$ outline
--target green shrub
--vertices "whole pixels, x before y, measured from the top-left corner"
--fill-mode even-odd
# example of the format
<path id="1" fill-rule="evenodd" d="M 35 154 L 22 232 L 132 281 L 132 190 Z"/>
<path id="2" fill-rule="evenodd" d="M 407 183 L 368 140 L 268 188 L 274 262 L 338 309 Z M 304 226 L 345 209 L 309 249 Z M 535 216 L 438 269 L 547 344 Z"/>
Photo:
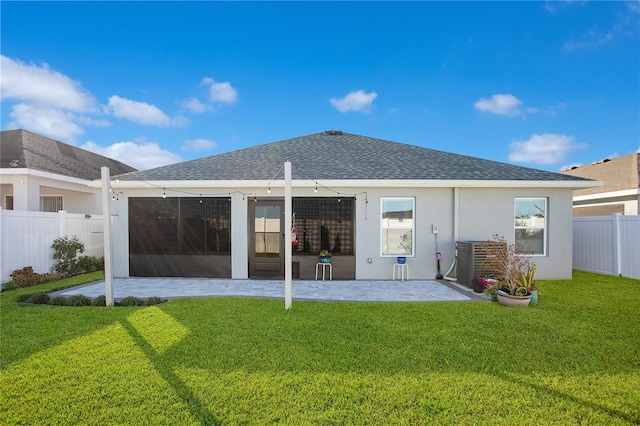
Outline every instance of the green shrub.
<path id="1" fill-rule="evenodd" d="M 80 256 L 77 262 L 79 270 L 83 273 L 96 271 L 104 269 L 104 257 L 84 256 Z"/>
<path id="2" fill-rule="evenodd" d="M 53 257 L 56 262 L 55 266 L 58 272 L 66 277 L 104 269 L 104 260 L 102 257 L 98 258 L 93 256 L 78 256 L 86 251 L 84 244 L 78 240 L 77 236 L 65 236 L 54 240 L 52 246 L 54 253 Z"/>
<path id="3" fill-rule="evenodd" d="M 128 296 L 124 298 L 118 303 L 118 305 L 123 306 L 142 306 L 144 305 L 144 301 L 136 297 L 132 296 Z"/>
<path id="4" fill-rule="evenodd" d="M 27 302 L 29 298 L 33 296 L 33 293 L 31 293 L 27 294 L 19 295 L 16 299 L 17 302 L 20 303 L 25 303 Z"/>
<path id="5" fill-rule="evenodd" d="M 157 305 L 163 303 L 163 301 L 161 298 L 153 296 L 146 299 L 145 304 L 147 306 Z"/>
<path id="6" fill-rule="evenodd" d="M 106 299 L 105 295 L 101 295 L 94 298 L 93 299 L 91 305 L 94 306 L 106 306 Z"/>
<path id="7" fill-rule="evenodd" d="M 77 274 L 79 270 L 77 258 L 78 254 L 83 253 L 85 250 L 84 244 L 78 240 L 78 237 L 74 235 L 73 237 L 67 236 L 56 238 L 51 246 L 54 250 L 53 258 L 56 262 L 55 266 L 57 271 L 66 277 Z"/>
<path id="8" fill-rule="evenodd" d="M 92 302 L 90 298 L 82 294 L 76 294 L 78 295 L 74 295 L 69 298 L 69 305 L 72 306 L 90 306 Z"/>
<path id="9" fill-rule="evenodd" d="M 17 289 L 21 287 L 14 281 L 10 281 L 5 283 L 2 286 L 2 291 L 7 291 Z"/>
<path id="10" fill-rule="evenodd" d="M 67 305 L 67 300 L 65 297 L 61 296 L 56 296 L 52 298 L 51 298 L 49 302 L 49 305 L 63 306 Z"/>
<path id="11" fill-rule="evenodd" d="M 40 304 L 48 304 L 50 300 L 50 296 L 46 293 L 42 292 L 38 293 L 36 293 L 31 296 L 27 301 L 27 303 Z"/>

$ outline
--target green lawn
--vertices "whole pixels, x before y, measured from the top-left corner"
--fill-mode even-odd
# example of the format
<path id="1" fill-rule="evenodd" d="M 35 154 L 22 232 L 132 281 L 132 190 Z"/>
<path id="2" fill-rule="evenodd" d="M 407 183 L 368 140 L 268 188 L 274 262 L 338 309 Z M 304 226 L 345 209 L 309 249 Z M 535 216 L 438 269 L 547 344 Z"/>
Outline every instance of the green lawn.
<path id="1" fill-rule="evenodd" d="M 294 302 L 292 312 L 284 311 L 284 301 L 241 298 L 178 299 L 158 306 L 125 308 L 17 306 L 17 295 L 37 291 L 32 288 L 0 294 L 1 343 L 0 423 L 7 424 L 332 424 L 629 424 L 640 423 L 640 281 L 575 271 L 572 281 L 542 281 L 539 305 L 523 309 L 503 307 L 494 302 L 394 303 Z M 37 287 L 48 290 L 69 284 L 69 279 Z M 72 278 L 75 282 L 96 280 L 100 274 Z"/>

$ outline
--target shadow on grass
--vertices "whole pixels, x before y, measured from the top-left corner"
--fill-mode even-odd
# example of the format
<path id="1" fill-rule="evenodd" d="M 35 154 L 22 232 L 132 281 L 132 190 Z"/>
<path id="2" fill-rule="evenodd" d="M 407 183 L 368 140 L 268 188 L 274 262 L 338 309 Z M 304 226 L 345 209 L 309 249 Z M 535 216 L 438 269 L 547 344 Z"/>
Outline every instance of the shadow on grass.
<path id="1" fill-rule="evenodd" d="M 570 401 L 578 405 L 586 407 L 592 410 L 601 412 L 613 417 L 626 421 L 632 424 L 640 424 L 640 417 L 635 417 L 634 415 L 590 401 L 580 398 L 576 396 L 528 381 L 522 379 L 506 373 L 502 372 L 495 375 L 503 380 L 517 384 L 524 387 L 530 387 L 541 393 L 545 393 L 558 399 Z"/>
<path id="2" fill-rule="evenodd" d="M 123 327 L 129 334 L 136 344 L 156 370 L 163 378 L 174 390 L 177 396 L 183 400 L 194 418 L 198 419 L 201 425 L 219 425 L 221 423 L 206 407 L 192 391 L 182 381 L 174 372 L 170 365 L 166 364 L 153 348 L 143 337 L 129 321 L 125 320 L 119 321 Z"/>

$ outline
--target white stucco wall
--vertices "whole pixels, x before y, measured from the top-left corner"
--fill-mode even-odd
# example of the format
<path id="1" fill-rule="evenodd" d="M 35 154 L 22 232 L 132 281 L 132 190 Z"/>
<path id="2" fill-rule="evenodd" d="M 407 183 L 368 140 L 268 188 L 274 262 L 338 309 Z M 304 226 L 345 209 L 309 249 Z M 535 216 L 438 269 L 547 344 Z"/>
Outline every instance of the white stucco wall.
<path id="1" fill-rule="evenodd" d="M 442 253 L 441 272 L 445 273 L 453 261 L 455 244 L 454 233 L 454 188 L 380 188 L 370 189 L 356 188 L 334 188 L 345 195 L 360 193 L 356 198 L 355 210 L 355 233 L 356 279 L 391 279 L 395 257 L 383 257 L 380 253 L 380 199 L 384 197 L 415 197 L 415 256 L 407 259 L 412 279 L 434 279 L 437 273 L 436 260 L 436 242 L 431 225 L 438 225 L 438 251 Z M 572 265 L 572 188 L 459 188 L 458 241 L 491 239 L 493 234 L 503 234 L 509 243 L 514 241 L 514 198 L 519 197 L 548 197 L 547 214 L 547 255 L 534 258 L 538 268 L 537 278 L 571 279 Z M 257 188 L 174 188 L 179 191 L 208 194 L 230 192 L 232 201 L 232 278 L 248 278 L 248 204 L 253 198 L 243 197 L 241 193 L 252 193 Z M 125 277 L 129 274 L 128 230 L 128 197 L 158 197 L 162 195 L 162 189 L 152 187 L 141 189 L 117 189 L 123 192 L 118 201 L 112 201 L 114 276 Z M 293 197 L 315 197 L 322 196 L 335 197 L 336 193 L 321 190 L 316 194 L 312 188 L 293 187 Z M 259 197 L 283 198 L 282 188 L 272 188 L 271 194 L 261 193 Z M 167 190 L 167 196 L 189 196 L 181 193 Z"/>
<path id="2" fill-rule="evenodd" d="M 13 194 L 14 200 L 14 210 L 40 211 L 40 196 L 63 196 L 63 209 L 70 213 L 93 214 L 101 214 L 101 202 L 98 189 L 89 187 L 87 181 L 73 178 L 61 177 L 48 173 L 33 173 L 26 170 L 24 174 L 2 174 L 2 186 L 0 195 L 2 199 L 1 205 L 4 205 L 4 196 Z"/>
<path id="3" fill-rule="evenodd" d="M 542 197 L 548 199 L 547 210 L 547 251 L 545 256 L 535 256 L 534 260 L 538 268 L 536 277 L 540 279 L 550 278 L 561 279 L 571 279 L 572 269 L 572 189 L 534 188 L 497 188 L 493 189 L 473 188 L 460 188 L 459 218 L 460 228 L 459 236 L 461 241 L 468 241 L 491 239 L 493 234 L 502 234 L 508 243 L 514 243 L 514 198 L 519 197 Z"/>

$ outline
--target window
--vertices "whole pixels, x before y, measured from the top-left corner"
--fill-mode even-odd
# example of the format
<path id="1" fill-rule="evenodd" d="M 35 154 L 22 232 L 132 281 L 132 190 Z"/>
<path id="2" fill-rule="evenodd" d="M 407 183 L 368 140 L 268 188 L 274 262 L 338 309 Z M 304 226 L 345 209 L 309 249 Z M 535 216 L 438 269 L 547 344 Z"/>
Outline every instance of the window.
<path id="1" fill-rule="evenodd" d="M 9 195 L 5 196 L 5 209 L 8 210 L 13 210 L 14 208 L 14 199 L 13 195 Z"/>
<path id="2" fill-rule="evenodd" d="M 381 256 L 414 256 L 414 241 L 415 229 L 414 214 L 415 202 L 414 198 L 381 198 Z"/>
<path id="3" fill-rule="evenodd" d="M 63 209 L 63 196 L 40 196 L 40 211 L 45 212 L 57 212 Z"/>
<path id="4" fill-rule="evenodd" d="M 518 252 L 535 255 L 546 255 L 546 228 L 547 202 L 546 198 L 517 198 L 515 201 L 515 245 Z"/>
<path id="5" fill-rule="evenodd" d="M 354 246 L 354 207 L 354 198 L 332 197 L 330 198 L 293 198 L 292 203 L 294 215 L 294 227 L 296 228 L 298 244 L 292 248 L 295 254 L 308 253 L 316 255 L 322 250 L 326 249 L 335 254 L 353 254 Z"/>
<path id="6" fill-rule="evenodd" d="M 182 254 L 186 255 L 230 253 L 230 233 L 231 211 L 229 198 L 141 198 L 131 197 L 129 201 L 129 226 L 130 254 Z"/>

